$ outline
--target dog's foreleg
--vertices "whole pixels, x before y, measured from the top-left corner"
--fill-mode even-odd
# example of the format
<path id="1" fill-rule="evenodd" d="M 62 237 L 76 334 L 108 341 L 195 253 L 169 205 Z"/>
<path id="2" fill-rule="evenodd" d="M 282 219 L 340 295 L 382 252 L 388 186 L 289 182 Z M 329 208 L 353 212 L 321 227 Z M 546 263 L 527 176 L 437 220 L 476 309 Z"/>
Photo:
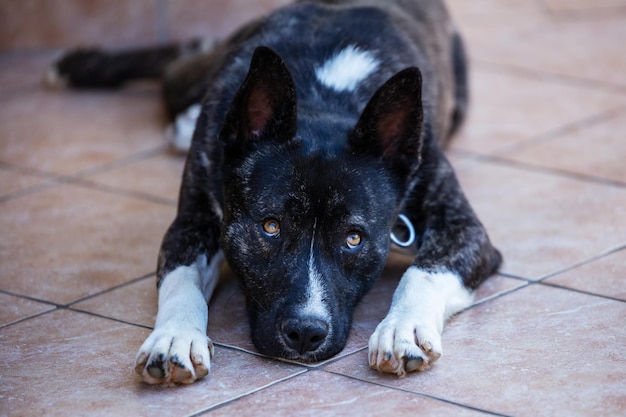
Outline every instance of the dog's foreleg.
<path id="1" fill-rule="evenodd" d="M 139 349 L 136 359 L 136 371 L 142 376 L 144 381 L 151 384 L 188 384 L 202 378 L 208 374 L 213 353 L 213 345 L 206 333 L 208 317 L 208 308 L 207 301 L 212 293 L 218 280 L 220 268 L 223 257 L 219 251 L 208 264 L 206 255 L 200 255 L 192 265 L 178 267 L 163 277 L 159 290 L 158 311 L 154 330 Z"/>
<path id="2" fill-rule="evenodd" d="M 188 157 L 182 184 L 177 216 L 164 237 L 160 252 L 157 273 L 159 294 L 158 299 L 158 311 L 154 330 L 138 351 L 136 358 L 136 370 L 146 383 L 159 384 L 192 383 L 208 374 L 212 352 L 212 344 L 206 333 L 208 317 L 208 302 L 218 281 L 223 255 L 219 246 L 222 211 L 216 192 L 219 177 L 214 170 L 219 164 L 211 163 L 206 153 L 210 146 L 199 142 L 196 149 Z"/>
<path id="3" fill-rule="evenodd" d="M 408 372 L 428 369 L 442 354 L 441 336 L 445 320 L 452 315 L 470 306 L 473 299 L 473 290 L 490 275 L 496 272 L 501 260 L 501 255 L 491 244 L 484 228 L 477 218 L 464 196 L 453 172 L 446 159 L 435 150 L 425 164 L 433 164 L 423 170 L 428 173 L 434 173 L 434 177 L 428 178 L 425 197 L 421 200 L 416 199 L 406 207 L 406 213 L 414 219 L 426 219 L 423 228 L 417 232 L 421 237 L 420 246 L 413 265 L 404 273 L 394 295 L 391 307 L 386 317 L 378 326 L 369 341 L 369 362 L 371 367 L 383 372 L 394 373 L 402 377 Z"/>
<path id="4" fill-rule="evenodd" d="M 383 372 L 394 373 L 403 378 L 408 372 L 428 369 L 442 354 L 441 336 L 445 319 L 468 307 L 473 299 L 472 292 L 465 288 L 460 277 L 456 273 L 447 271 L 433 272 L 423 270 L 416 266 L 412 266 L 404 274 L 395 292 L 388 315 L 379 325 L 369 341 L 369 362 L 372 367 Z"/>

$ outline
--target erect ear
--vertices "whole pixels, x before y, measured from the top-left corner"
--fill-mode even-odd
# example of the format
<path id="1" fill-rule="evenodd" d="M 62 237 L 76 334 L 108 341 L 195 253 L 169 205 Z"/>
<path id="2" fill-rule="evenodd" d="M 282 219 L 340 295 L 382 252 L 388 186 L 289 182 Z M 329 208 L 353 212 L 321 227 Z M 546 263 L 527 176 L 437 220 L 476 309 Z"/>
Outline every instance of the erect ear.
<path id="1" fill-rule="evenodd" d="M 254 52 L 246 79 L 236 93 L 230 108 L 225 118 L 224 124 L 220 133 L 220 139 L 228 146 L 243 147 L 253 142 L 268 139 L 276 140 L 281 142 L 286 141 L 294 137 L 296 130 L 296 94 L 295 87 L 292 77 L 280 56 L 269 47 L 258 47 Z"/>
<path id="2" fill-rule="evenodd" d="M 421 95 L 421 74 L 418 68 L 413 67 L 404 70 L 395 75 L 376 91 L 364 110 L 349 140 L 351 150 L 356 153 L 366 154 L 381 158 L 389 163 L 393 169 L 408 179 L 415 171 L 419 165 L 422 142 L 421 135 L 423 119 L 423 113 Z"/>

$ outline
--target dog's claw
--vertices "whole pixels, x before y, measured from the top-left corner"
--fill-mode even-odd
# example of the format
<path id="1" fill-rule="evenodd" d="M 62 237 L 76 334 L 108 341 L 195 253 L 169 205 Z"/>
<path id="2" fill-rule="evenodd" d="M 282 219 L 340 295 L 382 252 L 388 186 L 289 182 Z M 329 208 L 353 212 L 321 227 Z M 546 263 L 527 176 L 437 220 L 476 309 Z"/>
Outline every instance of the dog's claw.
<path id="1" fill-rule="evenodd" d="M 423 363 L 425 361 L 421 358 L 417 358 L 413 359 L 408 359 L 406 362 L 405 368 L 407 372 L 412 372 L 418 370 Z"/>

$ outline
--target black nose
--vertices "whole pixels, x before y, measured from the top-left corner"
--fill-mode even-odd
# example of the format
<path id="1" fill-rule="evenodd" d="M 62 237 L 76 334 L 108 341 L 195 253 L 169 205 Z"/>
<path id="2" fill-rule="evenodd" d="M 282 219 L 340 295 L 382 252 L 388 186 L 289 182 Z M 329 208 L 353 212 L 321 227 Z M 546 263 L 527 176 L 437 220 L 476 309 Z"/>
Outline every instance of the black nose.
<path id="1" fill-rule="evenodd" d="M 324 321 L 313 319 L 289 319 L 282 322 L 282 337 L 287 346 L 302 354 L 306 352 L 310 352 L 316 350 L 324 341 L 328 333 L 328 325 Z"/>

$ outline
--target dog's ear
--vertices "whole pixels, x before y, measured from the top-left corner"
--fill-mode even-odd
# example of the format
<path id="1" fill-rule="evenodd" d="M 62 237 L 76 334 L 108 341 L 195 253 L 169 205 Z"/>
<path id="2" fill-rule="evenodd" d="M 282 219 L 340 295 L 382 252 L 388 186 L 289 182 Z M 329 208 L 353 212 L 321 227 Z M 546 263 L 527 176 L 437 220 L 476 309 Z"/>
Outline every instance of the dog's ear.
<path id="1" fill-rule="evenodd" d="M 421 96 L 421 74 L 418 68 L 412 67 L 399 72 L 378 89 L 365 108 L 349 140 L 351 150 L 356 153 L 372 155 L 381 158 L 389 163 L 391 167 L 407 179 L 413 174 L 419 165 L 422 140 L 423 111 Z"/>
<path id="2" fill-rule="evenodd" d="M 296 94 L 295 87 L 292 77 L 280 56 L 269 47 L 258 47 L 253 55 L 247 76 L 234 98 L 226 117 L 219 137 L 227 147 L 233 146 L 240 148 L 255 142 L 267 139 L 283 142 L 292 139 L 296 132 Z"/>

